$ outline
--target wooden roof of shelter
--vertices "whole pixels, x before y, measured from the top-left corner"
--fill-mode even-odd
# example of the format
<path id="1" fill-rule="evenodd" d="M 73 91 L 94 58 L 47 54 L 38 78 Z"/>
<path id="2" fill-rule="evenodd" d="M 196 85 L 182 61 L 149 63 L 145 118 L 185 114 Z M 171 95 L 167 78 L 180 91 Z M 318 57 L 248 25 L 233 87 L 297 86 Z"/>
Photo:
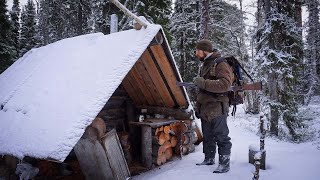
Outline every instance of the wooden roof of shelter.
<path id="1" fill-rule="evenodd" d="M 150 44 L 129 72 L 124 79 L 122 83 L 124 87 L 136 105 L 143 106 L 153 106 L 168 107 L 172 108 L 177 107 L 188 107 L 188 101 L 187 96 L 185 91 L 182 87 L 178 87 L 176 84 L 177 81 L 181 81 L 181 78 L 176 67 L 171 53 L 168 45 L 167 41 L 162 42 L 164 43 Z M 161 29 L 157 36 L 164 36 Z"/>

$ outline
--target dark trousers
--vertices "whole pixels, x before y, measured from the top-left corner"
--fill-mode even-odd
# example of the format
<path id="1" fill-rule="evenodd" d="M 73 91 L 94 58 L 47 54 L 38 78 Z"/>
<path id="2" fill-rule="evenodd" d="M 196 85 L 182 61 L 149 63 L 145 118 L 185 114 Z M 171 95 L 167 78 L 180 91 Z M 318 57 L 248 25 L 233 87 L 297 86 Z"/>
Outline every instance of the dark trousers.
<path id="1" fill-rule="evenodd" d="M 232 143 L 230 142 L 231 138 L 227 135 L 229 134 L 229 130 L 227 124 L 227 114 L 220 116 L 213 119 L 209 121 L 204 119 L 201 119 L 202 124 L 203 140 L 203 153 L 205 154 L 205 158 L 215 158 L 216 148 L 217 145 L 218 147 L 218 151 L 219 155 L 230 155 L 231 151 Z"/>

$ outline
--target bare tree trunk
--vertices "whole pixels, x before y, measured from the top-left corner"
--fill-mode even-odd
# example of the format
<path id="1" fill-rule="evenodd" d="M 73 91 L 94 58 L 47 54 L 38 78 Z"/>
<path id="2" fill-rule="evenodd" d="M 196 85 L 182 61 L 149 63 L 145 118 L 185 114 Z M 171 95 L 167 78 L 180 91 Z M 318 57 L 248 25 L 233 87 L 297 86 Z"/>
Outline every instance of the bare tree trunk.
<path id="1" fill-rule="evenodd" d="M 208 39 L 209 33 L 208 25 L 209 21 L 209 6 L 210 0 L 202 0 L 201 3 L 201 16 L 200 33 L 200 39 Z"/>
<path id="2" fill-rule="evenodd" d="M 270 120 L 270 133 L 277 136 L 278 134 L 278 128 L 279 112 L 278 108 L 275 104 L 275 103 L 279 103 L 277 85 L 278 81 L 277 77 L 276 72 L 272 72 L 268 74 L 268 78 L 269 94 L 271 102 L 270 109 L 271 109 Z M 271 10 L 272 0 L 264 0 L 264 5 L 266 17 L 266 19 L 269 19 L 271 14 Z M 274 40 L 269 36 L 270 39 L 268 40 L 269 44 L 269 48 L 274 49 L 275 47 Z"/>
<path id="3" fill-rule="evenodd" d="M 258 28 L 261 28 L 263 24 L 263 20 L 262 13 L 263 9 L 262 11 L 263 5 L 263 1 L 265 0 L 258 0 L 257 5 L 258 3 L 257 7 L 257 11 L 256 18 L 258 24 Z"/>
<path id="4" fill-rule="evenodd" d="M 297 24 L 298 27 L 301 28 L 302 28 L 302 8 L 301 10 L 302 4 L 302 0 L 296 0 L 295 3 L 295 20 Z M 302 29 L 300 32 L 300 33 L 302 37 Z"/>
<path id="5" fill-rule="evenodd" d="M 78 22 L 77 33 L 78 35 L 82 35 L 83 33 L 83 26 L 82 28 L 83 22 L 83 16 L 82 18 L 83 14 L 82 16 L 83 12 L 83 7 L 82 0 L 79 1 L 78 10 Z"/>

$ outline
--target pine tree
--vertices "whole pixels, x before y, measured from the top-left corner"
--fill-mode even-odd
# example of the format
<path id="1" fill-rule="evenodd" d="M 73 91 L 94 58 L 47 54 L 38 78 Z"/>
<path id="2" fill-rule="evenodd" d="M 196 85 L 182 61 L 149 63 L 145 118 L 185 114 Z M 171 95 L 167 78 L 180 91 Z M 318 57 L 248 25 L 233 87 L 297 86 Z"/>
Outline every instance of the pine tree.
<path id="1" fill-rule="evenodd" d="M 311 96 L 320 94 L 320 84 L 319 86 L 320 80 L 320 36 L 319 27 L 320 29 L 319 12 L 319 1 L 315 0 L 311 0 L 307 2 L 307 6 L 309 14 L 308 27 L 307 41 L 306 66 L 305 74 L 308 80 L 307 88 L 307 92 L 305 98 L 305 100 L 307 104 L 310 102 Z"/>
<path id="2" fill-rule="evenodd" d="M 20 26 L 19 22 L 20 18 L 20 13 L 19 0 L 14 0 L 13 3 L 12 9 L 11 9 L 10 13 L 12 25 L 12 34 L 11 38 L 13 42 L 13 44 L 15 51 L 14 57 L 15 59 L 18 58 L 19 46 L 20 48 L 19 35 Z"/>
<path id="3" fill-rule="evenodd" d="M 235 56 L 241 60 L 239 61 L 246 61 L 247 56 L 247 52 L 243 37 L 246 35 L 244 23 L 243 12 L 236 7 L 225 2 L 221 0 L 211 0 L 209 7 L 210 20 L 209 25 L 210 32 L 209 35 L 209 39 L 213 42 L 215 47 L 223 53 L 221 54 L 227 54 Z"/>
<path id="4" fill-rule="evenodd" d="M 195 59 L 195 55 L 194 50 L 196 42 L 199 40 L 199 23 L 198 25 L 199 19 L 199 2 L 184 0 L 176 0 L 174 12 L 171 18 L 170 31 L 173 37 L 172 42 L 173 56 L 174 54 L 175 59 L 178 63 L 179 70 L 184 81 L 188 81 L 191 82 L 196 75 L 197 77 L 199 66 L 199 61 Z"/>
<path id="5" fill-rule="evenodd" d="M 188 82 L 192 82 L 194 77 L 196 77 L 199 73 L 199 60 L 195 58 L 195 47 L 196 43 L 199 39 L 200 32 L 199 27 L 200 15 L 199 17 L 200 8 L 199 1 L 177 0 L 174 7 L 174 11 L 171 18 L 170 28 L 170 32 L 172 36 L 172 46 L 173 54 L 178 66 L 181 75 L 183 80 Z M 196 88 L 188 88 L 187 90 L 191 100 L 195 102 L 196 94 Z"/>
<path id="6" fill-rule="evenodd" d="M 15 49 L 14 51 L 13 43 L 10 37 L 11 37 L 11 24 L 9 20 L 9 18 L 7 14 L 7 9 L 6 0 L 0 0 L 0 73 L 1 73 L 8 67 L 13 63 L 13 58 L 15 54 Z"/>
<path id="7" fill-rule="evenodd" d="M 36 28 L 37 30 L 36 20 L 36 16 L 35 5 L 33 1 L 34 0 L 28 0 L 26 5 L 24 7 L 21 14 L 21 22 L 20 47 L 20 56 L 21 56 L 28 51 L 38 45 L 37 35 Z"/>
<path id="8" fill-rule="evenodd" d="M 283 1 L 265 0 L 263 4 L 265 17 L 263 25 L 256 34 L 258 45 L 257 54 L 255 59 L 257 63 L 255 68 L 266 85 L 267 89 L 265 92 L 266 98 L 264 101 L 266 110 L 270 108 L 270 132 L 275 135 L 279 135 L 279 128 L 282 131 L 284 127 L 279 127 L 279 121 L 283 121 L 293 139 L 298 140 L 300 137 L 296 130 L 301 125 L 301 121 L 297 116 L 298 106 L 297 97 L 297 93 L 294 88 L 297 83 L 297 78 L 300 71 L 299 63 L 302 59 L 302 38 L 300 32 L 301 32 L 295 20 L 295 7 L 297 1 L 292 2 L 287 0 Z"/>
<path id="9" fill-rule="evenodd" d="M 162 26 L 167 35 L 169 35 L 168 31 L 169 29 L 169 22 L 172 9 L 171 7 L 172 3 L 171 0 L 165 0 L 161 1 L 155 0 L 137 0 L 133 1 L 127 0 L 122 1 L 122 3 L 131 11 L 135 14 L 139 16 L 143 16 L 151 23 L 163 25 Z M 120 21 L 119 25 L 121 30 L 129 29 L 131 24 L 132 19 L 127 17 L 128 16 L 123 16 L 123 12 L 120 12 L 120 18 L 119 16 Z"/>

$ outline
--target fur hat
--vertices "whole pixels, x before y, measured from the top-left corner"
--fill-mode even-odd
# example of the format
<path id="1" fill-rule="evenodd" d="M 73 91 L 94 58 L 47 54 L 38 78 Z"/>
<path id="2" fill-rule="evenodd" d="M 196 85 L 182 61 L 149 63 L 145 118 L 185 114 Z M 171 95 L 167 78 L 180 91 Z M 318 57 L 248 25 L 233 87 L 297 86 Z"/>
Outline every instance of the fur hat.
<path id="1" fill-rule="evenodd" d="M 199 41 L 196 45 L 196 49 L 205 51 L 210 52 L 214 51 L 213 50 L 213 47 L 211 42 L 210 41 L 206 39 L 203 39 Z"/>

